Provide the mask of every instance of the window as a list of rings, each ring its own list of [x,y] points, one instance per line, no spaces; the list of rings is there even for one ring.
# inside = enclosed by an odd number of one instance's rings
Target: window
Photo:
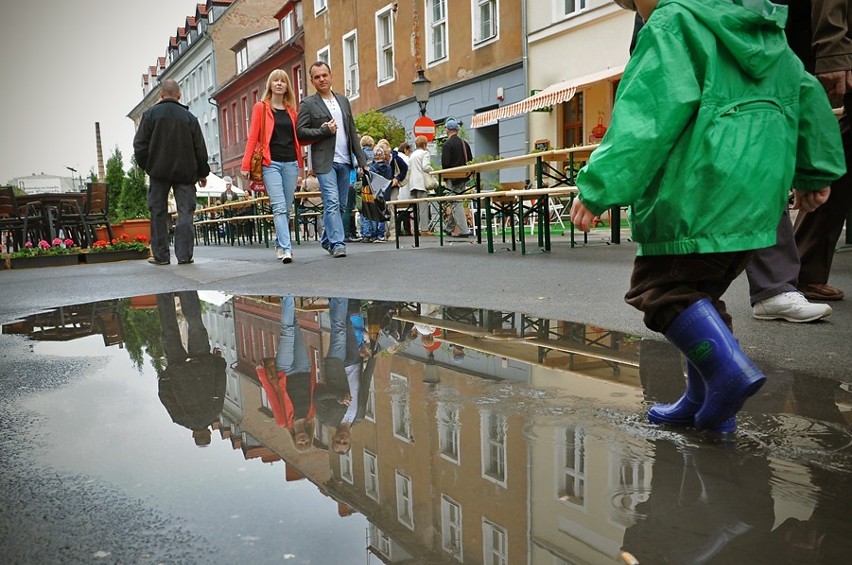
[[[571,147],[583,144],[583,114],[584,98],[582,92],[578,92],[570,100],[562,104],[563,115],[562,124],[563,136],[562,147]]]
[[[455,558],[458,562],[463,562],[462,537],[462,515],[460,505],[456,502],[445,495],[442,495],[441,502],[441,523],[442,545],[443,549]]]
[[[258,102],[259,98],[259,90],[255,88],[252,92],[252,105],[256,104]]]
[[[381,11],[376,13],[376,38],[377,58],[378,80],[379,85],[393,81],[395,77],[394,68],[393,32],[392,7],[390,6]]]
[[[314,0],[314,14],[316,15],[327,10],[327,0]]]
[[[397,471],[396,474],[396,487],[397,509],[397,514],[399,522],[406,526],[410,529],[414,530],[413,505],[413,497],[411,487],[412,486],[410,478]]]
[[[555,10],[557,18],[563,18],[579,12],[586,8],[586,0],[555,0]]]
[[[473,41],[475,45],[494,39],[497,35],[497,23],[498,11],[497,0],[473,0]]]
[[[316,61],[321,61],[326,63],[330,65],[330,50],[329,46],[326,46],[321,49],[317,51],[317,56]]]
[[[244,125],[244,133],[247,140],[250,125],[250,116],[248,108],[248,101],[246,96],[241,97],[241,108]]]
[[[239,50],[236,54],[236,70],[238,74],[243,72],[248,66],[248,47],[244,46],[243,48]]]
[[[506,448],[507,436],[506,429],[508,423],[506,417],[486,412],[482,417],[481,427],[482,437],[482,470],[483,476],[505,486],[506,480]]]
[[[225,146],[229,145],[230,135],[230,122],[227,108],[222,108],[222,119],[224,138],[224,144]]]
[[[297,101],[301,101],[305,94],[304,88],[304,84],[302,72],[302,67],[299,65],[293,67],[294,88],[296,95]]]
[[[370,385],[367,399],[365,408],[364,417],[367,420],[376,423],[375,406],[375,379],[370,379]]]
[[[365,494],[378,503],[380,500],[379,481],[377,460],[377,456],[365,450],[364,455]]]
[[[392,373],[390,378],[391,394],[391,401],[393,428],[393,433],[395,437],[406,442],[411,442],[409,397],[408,380],[404,377]]]
[[[237,106],[236,102],[232,102],[231,106],[232,128],[231,135],[228,140],[229,143],[235,143],[239,139],[239,135],[238,126],[239,123],[237,115]]]
[[[280,24],[281,42],[285,43],[295,35],[296,26],[295,19],[295,12],[291,11],[281,19]]]
[[[359,77],[358,52],[357,31],[354,30],[343,37],[343,62],[345,73],[345,95],[350,99],[356,99],[359,95],[360,84]]]
[[[508,561],[507,544],[507,535],[505,529],[483,518],[483,562],[492,565],[506,565]]]
[[[459,456],[459,452],[460,422],[458,409],[453,408],[439,403],[437,412],[439,444],[439,452],[443,457],[456,463],[460,463]]]
[[[212,63],[210,59],[209,58],[206,62],[207,73],[208,77],[208,83],[211,87],[215,86],[215,79],[213,73]]]
[[[426,42],[427,46],[427,64],[431,64],[447,58],[447,8],[446,4],[447,0],[426,0],[427,38]]]
[[[193,73],[196,83],[196,94],[198,97],[202,97],[204,93],[205,88],[203,86],[203,70],[199,70]]]
[[[392,543],[389,536],[373,524],[370,524],[370,543],[380,554],[389,559],[392,559]]]
[[[340,469],[341,478],[350,484],[354,484],[354,479],[352,459],[352,450],[349,450],[347,453],[339,455]]]
[[[585,457],[584,440],[585,434],[582,428],[572,428],[565,428],[564,443],[562,447],[561,458],[563,472],[560,476],[558,498],[573,505],[583,506],[585,502]]]

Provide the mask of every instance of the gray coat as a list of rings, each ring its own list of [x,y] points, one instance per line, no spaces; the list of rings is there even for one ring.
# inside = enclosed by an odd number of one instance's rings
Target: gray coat
[[[318,93],[301,100],[297,122],[297,133],[299,140],[310,147],[312,164],[312,168],[316,174],[328,173],[332,168],[335,150],[336,135],[332,133],[323,124],[333,118]],[[360,145],[352,112],[348,99],[342,96],[334,94],[343,115],[344,124],[338,124],[338,127],[343,127],[347,136],[350,154],[354,154],[360,167],[366,167],[367,159]]]

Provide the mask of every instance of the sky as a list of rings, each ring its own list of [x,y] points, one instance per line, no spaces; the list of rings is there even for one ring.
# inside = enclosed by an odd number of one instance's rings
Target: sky
[[[126,170],[130,165],[134,127],[127,115],[142,99],[141,77],[166,51],[169,39],[190,15],[194,16],[197,0],[77,0],[71,3],[52,0],[9,0],[3,2],[0,20],[0,161],[0,185],[16,177],[42,173],[71,177],[70,166],[86,177],[91,168],[97,170],[95,122],[99,122],[105,161],[117,146],[121,150]]]

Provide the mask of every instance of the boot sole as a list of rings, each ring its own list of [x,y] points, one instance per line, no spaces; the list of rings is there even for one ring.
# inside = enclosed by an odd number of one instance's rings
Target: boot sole
[[[798,318],[777,314],[779,315],[763,315],[753,314],[753,318],[760,320],[784,320],[793,323],[806,323],[820,320],[829,316],[831,312],[825,314],[821,314],[806,318]]]

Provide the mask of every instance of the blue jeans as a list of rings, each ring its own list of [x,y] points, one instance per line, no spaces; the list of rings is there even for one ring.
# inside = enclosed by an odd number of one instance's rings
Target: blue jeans
[[[345,247],[342,211],[348,196],[350,174],[352,167],[346,163],[334,162],[331,170],[327,173],[317,174],[323,202],[323,232],[321,238],[321,246],[332,251],[339,247]]]
[[[299,373],[311,373],[311,362],[306,345],[303,338],[301,330],[296,322],[294,296],[282,296],[281,301],[281,328],[279,338],[278,349],[276,355],[276,368],[288,375],[293,375]]]
[[[362,217],[361,224],[362,237],[380,238],[384,238],[386,227],[386,222],[381,222],[375,221]]]
[[[269,166],[263,166],[263,181],[268,193],[271,207],[276,235],[276,246],[285,250],[291,250],[291,243],[289,217],[290,209],[293,203],[297,179],[299,175],[298,161],[286,162],[280,162],[272,161]]]

